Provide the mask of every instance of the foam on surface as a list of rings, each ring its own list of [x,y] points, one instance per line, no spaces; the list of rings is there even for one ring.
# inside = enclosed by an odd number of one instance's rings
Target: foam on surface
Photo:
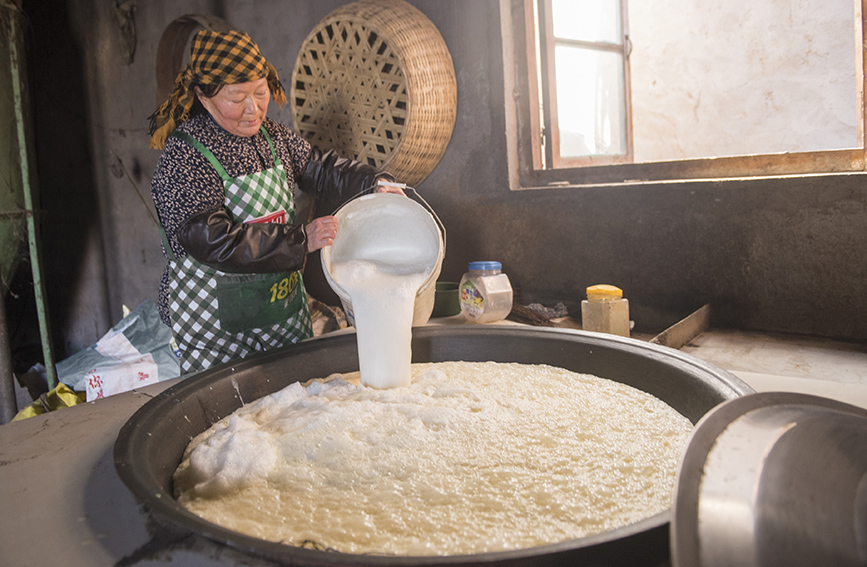
[[[357,375],[292,386],[244,407],[193,440],[175,476],[176,497],[193,512],[213,522],[256,537],[298,545],[314,544],[346,552],[409,555],[444,555],[509,550],[579,538],[633,523],[669,508],[677,464],[693,425],[661,400],[619,383],[544,365],[448,362],[413,364],[411,386],[381,390],[359,385]]]

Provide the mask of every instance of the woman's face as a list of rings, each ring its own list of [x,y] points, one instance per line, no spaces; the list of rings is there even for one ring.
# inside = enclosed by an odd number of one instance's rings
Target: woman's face
[[[243,137],[250,137],[256,134],[266,115],[270,98],[270,92],[267,82],[267,78],[263,78],[249,82],[225,85],[217,94],[210,98],[206,97],[196,88],[197,97],[204,107],[222,128],[235,135]]]

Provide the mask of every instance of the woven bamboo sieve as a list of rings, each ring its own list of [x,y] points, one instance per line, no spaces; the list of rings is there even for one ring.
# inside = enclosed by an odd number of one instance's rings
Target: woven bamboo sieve
[[[457,85],[451,56],[440,33],[423,13],[403,0],[360,0],[332,11],[308,35],[297,57],[290,90],[290,98],[296,131],[314,145],[324,150],[334,149],[344,157],[350,157],[388,171],[400,181],[416,187],[430,174],[442,158],[452,135],[457,109]]]

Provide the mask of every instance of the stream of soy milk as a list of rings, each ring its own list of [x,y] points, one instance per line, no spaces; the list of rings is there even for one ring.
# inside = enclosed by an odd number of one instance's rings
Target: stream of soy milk
[[[430,269],[429,262],[402,264],[390,264],[377,260],[356,259],[333,263],[331,269],[332,277],[350,296],[355,320],[360,376],[363,384],[376,388],[389,388],[407,386],[411,383],[411,331],[416,294],[429,275]]]

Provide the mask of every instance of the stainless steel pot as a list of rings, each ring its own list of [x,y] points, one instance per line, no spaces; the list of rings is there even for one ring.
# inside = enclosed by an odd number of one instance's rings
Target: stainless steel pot
[[[174,533],[187,534],[261,558],[294,565],[322,566],[343,565],[369,566],[472,565],[659,565],[669,562],[668,540],[669,512],[662,513],[628,526],[589,537],[533,548],[506,552],[440,557],[406,557],[359,555],[303,549],[257,539],[216,526],[187,511],[173,499],[172,477],[189,440],[241,406],[298,381],[359,369],[354,333],[317,339],[209,370],[176,384],[144,405],[121,429],[114,451],[116,471],[141,504],[148,508],[153,519]],[[754,391],[732,374],[679,351],[627,338],[568,330],[529,327],[472,325],[419,327],[413,330],[413,360],[417,362],[461,360],[547,364],[618,381],[657,396],[695,423],[717,404]]]
[[[676,567],[752,567],[833,565],[837,567],[867,566],[867,409],[804,393],[764,392],[725,402],[706,415],[697,426],[682,459],[672,507],[671,534],[672,563]]]

